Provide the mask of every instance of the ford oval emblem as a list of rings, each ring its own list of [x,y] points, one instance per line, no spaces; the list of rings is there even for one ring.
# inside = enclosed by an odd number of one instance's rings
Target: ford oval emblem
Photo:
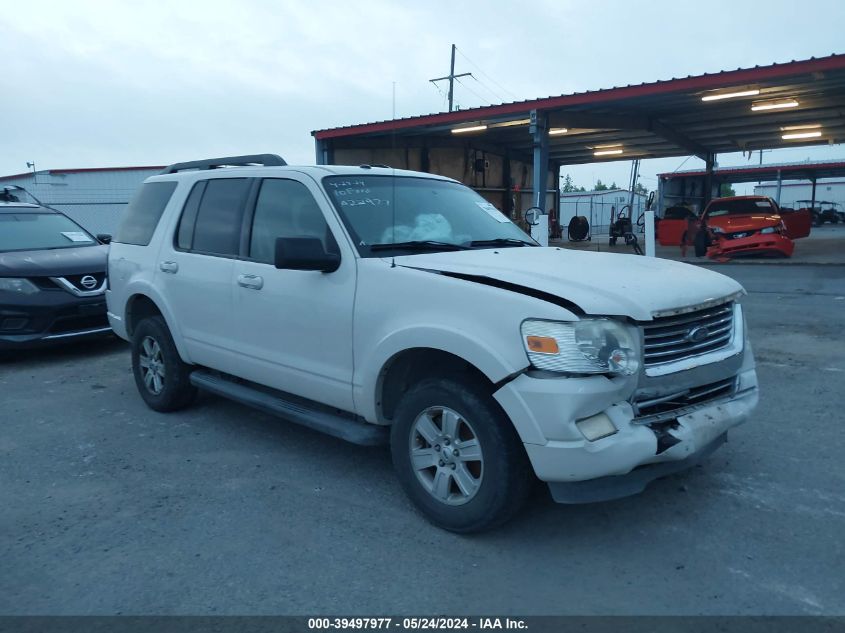
[[[91,275],[86,275],[81,278],[80,283],[85,289],[90,290],[94,289],[97,285],[97,281],[95,277]]]
[[[685,337],[687,341],[694,343],[699,343],[703,341],[708,337],[710,332],[708,328],[703,326],[697,326],[690,329],[687,333]]]

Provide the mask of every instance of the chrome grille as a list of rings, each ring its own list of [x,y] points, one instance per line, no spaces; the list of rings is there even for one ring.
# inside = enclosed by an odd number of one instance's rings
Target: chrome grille
[[[646,367],[680,360],[720,349],[730,342],[733,331],[734,303],[730,303],[677,315],[658,318],[643,325],[644,341],[644,363]]]
[[[729,378],[712,383],[656,397],[646,398],[635,398],[633,402],[636,414],[635,420],[638,424],[657,422],[682,415],[687,411],[721,398],[732,395],[735,389],[736,378]]]

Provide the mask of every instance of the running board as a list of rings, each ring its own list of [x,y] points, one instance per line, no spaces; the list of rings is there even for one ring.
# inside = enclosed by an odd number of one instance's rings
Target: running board
[[[283,394],[272,393],[243,383],[237,383],[207,371],[197,370],[190,375],[190,382],[199,388],[277,416],[309,428],[344,440],[354,444],[369,446],[388,444],[388,427],[367,423],[353,417],[335,413],[285,398]]]

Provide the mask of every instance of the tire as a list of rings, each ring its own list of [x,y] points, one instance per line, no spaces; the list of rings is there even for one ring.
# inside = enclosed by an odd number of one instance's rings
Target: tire
[[[514,516],[522,506],[535,479],[521,441],[511,422],[482,384],[462,378],[426,378],[409,389],[398,404],[391,432],[391,450],[394,467],[403,489],[418,508],[432,523],[447,530],[460,533],[480,532],[502,524]],[[413,465],[412,452],[416,452],[417,464],[431,462],[430,466],[417,468]],[[455,456],[455,449],[464,453]],[[477,448],[471,446],[474,438]]]
[[[142,398],[151,409],[161,412],[170,412],[186,407],[194,400],[197,390],[190,382],[189,378],[192,367],[181,360],[166,323],[161,315],[143,319],[136,327],[132,337],[132,368],[138,390]],[[150,361],[156,363],[157,367],[150,368]]]

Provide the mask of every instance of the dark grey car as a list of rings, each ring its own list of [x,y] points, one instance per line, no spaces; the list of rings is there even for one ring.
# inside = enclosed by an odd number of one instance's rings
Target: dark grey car
[[[0,201],[0,349],[31,347],[104,335],[111,331],[107,321],[104,295],[106,283],[107,246],[68,217],[55,210],[35,204]]]

